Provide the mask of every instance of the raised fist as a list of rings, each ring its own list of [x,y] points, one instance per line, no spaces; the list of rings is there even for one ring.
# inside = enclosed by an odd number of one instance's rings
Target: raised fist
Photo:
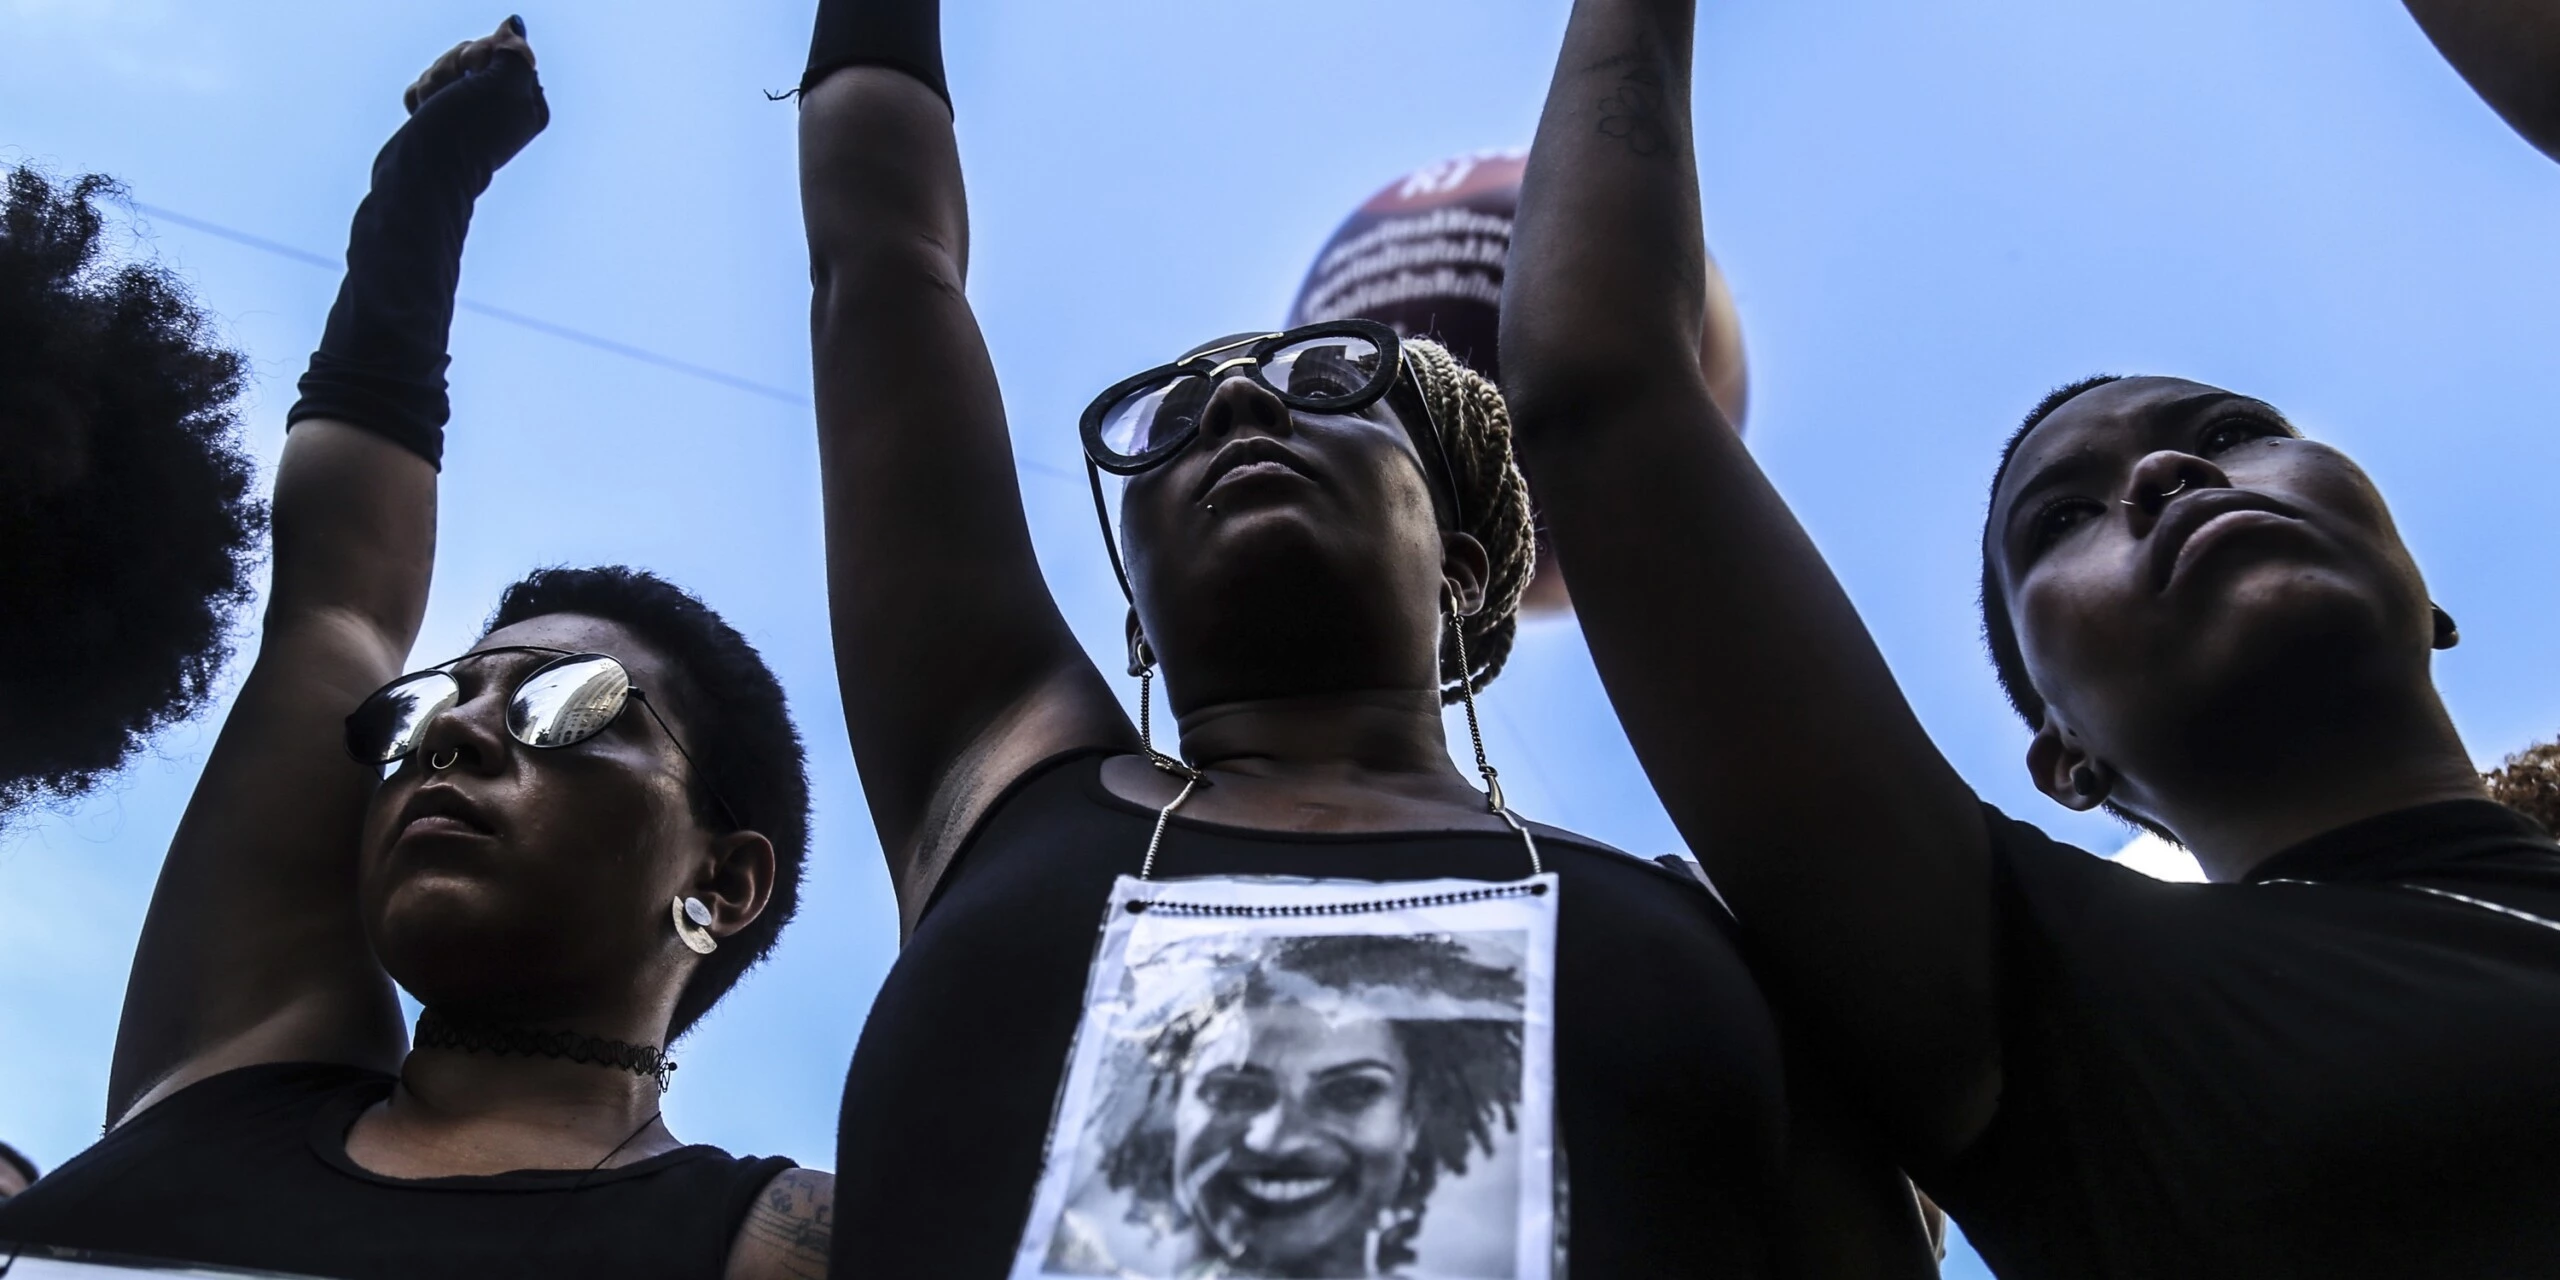
[[[548,124],[549,114],[521,18],[510,16],[490,35],[461,43],[437,59],[404,91],[404,104],[413,117],[401,132],[408,134],[432,133],[442,143],[469,154],[488,171],[502,166]]]

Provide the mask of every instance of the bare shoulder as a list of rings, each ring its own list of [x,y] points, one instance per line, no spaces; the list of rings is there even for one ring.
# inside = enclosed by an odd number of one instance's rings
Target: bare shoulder
[[[726,1271],[727,1280],[822,1280],[827,1274],[831,1239],[834,1183],[832,1173],[794,1167],[775,1176],[758,1196],[734,1240]]]

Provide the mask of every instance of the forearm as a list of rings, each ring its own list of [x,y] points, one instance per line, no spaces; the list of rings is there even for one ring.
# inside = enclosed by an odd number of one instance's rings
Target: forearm
[[[2406,0],[2407,8],[2443,56],[2507,123],[2546,155],[2560,161],[2560,0]]]
[[[288,418],[290,435],[277,490],[275,588],[270,599],[270,625],[321,612],[354,615],[406,646],[423,611],[433,553],[435,481],[450,409],[444,372],[462,256],[475,205],[497,170],[547,122],[548,110],[527,54],[503,49],[424,98],[374,159],[369,190],[351,221],[344,277]]]
[[[1575,5],[1531,151],[1506,274],[1502,319],[1506,392],[1513,397],[1579,399],[1587,392],[1627,387],[1631,378],[1696,377],[1706,301],[1706,266],[1690,119],[1690,95],[1694,10],[1691,0],[1584,0]],[[1509,352],[1515,345],[1534,357],[1526,367],[1513,365]],[[1527,445],[1530,424],[1519,424]]]
[[[1807,1019],[1865,1061],[1856,1083],[1904,1125],[1907,1151],[1944,1152],[1981,1120],[1990,1074],[1987,853],[1974,798],[1931,744],[1847,596],[1812,541],[1711,402],[1697,359],[1703,273],[1688,126],[1690,4],[1648,0],[1583,0],[1577,5],[1525,180],[1502,313],[1502,358],[1523,464],[1565,570],[1594,660],[1656,792],[1765,954],[1780,985],[1805,999]]]

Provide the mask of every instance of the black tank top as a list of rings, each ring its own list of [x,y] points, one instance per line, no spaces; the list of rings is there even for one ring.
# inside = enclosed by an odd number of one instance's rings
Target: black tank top
[[[272,1063],[220,1073],[170,1095],[0,1207],[0,1240],[361,1280],[440,1280],[460,1276],[697,1280],[721,1275],[734,1237],[759,1191],[792,1162],[781,1158],[735,1158],[714,1147],[693,1145],[618,1168],[411,1179],[388,1178],[359,1168],[346,1154],[345,1134],[361,1113],[391,1091],[393,1076],[333,1063]]]
[[[1081,754],[1043,764],[998,801],[954,863],[878,994],[851,1066],[841,1115],[833,1275],[840,1280],[993,1280],[1006,1275],[1025,1224],[1112,879],[1137,872],[1156,814],[1103,788],[1100,755]],[[1785,1122],[1782,1066],[1772,1018],[1744,967],[1716,901],[1700,885],[1658,865],[1543,827],[1540,850],[1560,879],[1555,1038],[1558,1133],[1566,1155],[1569,1270],[1576,1277],[1696,1276],[1732,1280],[1772,1274],[1770,1241]],[[1327,835],[1265,832],[1176,819],[1158,856],[1157,875],[1272,874],[1342,879],[1519,878],[1529,871],[1517,836],[1468,832]]]

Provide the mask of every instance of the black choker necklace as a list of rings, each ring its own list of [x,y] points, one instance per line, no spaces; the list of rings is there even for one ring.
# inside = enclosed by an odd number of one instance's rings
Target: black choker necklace
[[[644,1077],[654,1077],[664,1092],[677,1065],[661,1048],[566,1031],[487,1023],[461,1023],[430,1009],[420,1011],[413,1045],[471,1053],[543,1057],[627,1070]]]

